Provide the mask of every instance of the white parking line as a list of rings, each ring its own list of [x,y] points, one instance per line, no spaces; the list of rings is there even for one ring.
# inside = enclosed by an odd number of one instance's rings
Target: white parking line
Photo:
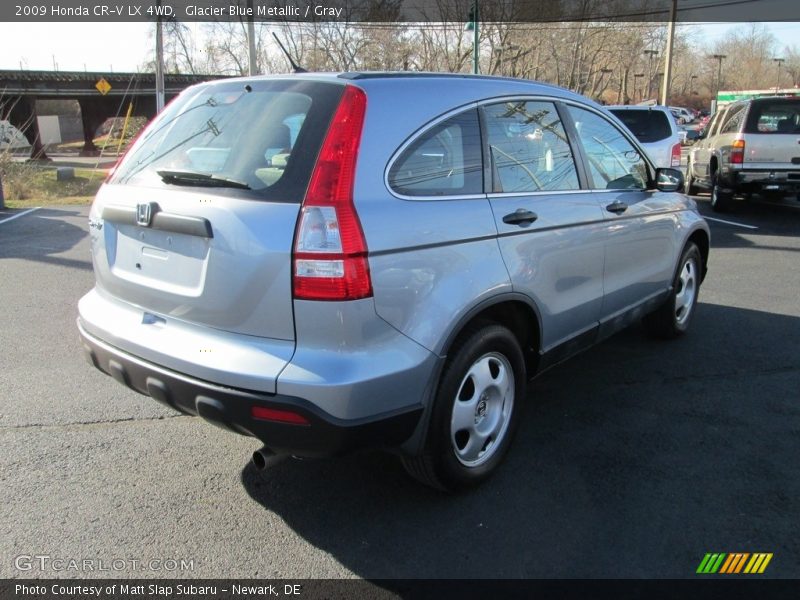
[[[705,219],[722,223],[726,224],[740,227],[753,230],[757,230],[759,228],[756,226],[754,226],[725,220],[706,216],[704,216]]]
[[[35,207],[14,215],[5,219],[1,220],[0,219],[0,224],[2,224],[23,216],[37,210],[41,208],[42,207]]]

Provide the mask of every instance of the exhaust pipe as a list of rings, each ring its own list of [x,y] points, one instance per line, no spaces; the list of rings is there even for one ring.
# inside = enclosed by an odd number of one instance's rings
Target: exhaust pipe
[[[283,461],[288,456],[277,454],[265,447],[253,452],[252,461],[255,467],[260,471],[262,471]]]

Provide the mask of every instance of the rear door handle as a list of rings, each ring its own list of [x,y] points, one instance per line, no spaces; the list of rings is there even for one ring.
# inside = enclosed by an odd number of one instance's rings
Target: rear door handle
[[[616,201],[606,206],[606,210],[613,213],[618,214],[624,213],[627,210],[628,206],[625,202],[620,201]]]
[[[531,211],[520,208],[514,212],[506,215],[502,219],[505,224],[514,224],[524,226],[531,224],[538,219],[538,215]]]

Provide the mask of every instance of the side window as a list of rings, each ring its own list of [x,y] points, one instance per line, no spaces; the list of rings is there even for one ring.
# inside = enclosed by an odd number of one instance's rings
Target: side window
[[[574,106],[569,106],[569,112],[574,122],[587,159],[594,189],[647,189],[648,171],[647,164],[640,153],[615,126],[605,119],[590,111]]]
[[[514,101],[486,106],[484,109],[492,170],[492,192],[524,192],[570,190],[580,189],[575,163],[566,134],[553,103],[540,101]]]
[[[746,106],[744,105],[730,109],[726,115],[725,119],[720,128],[719,133],[723,134],[726,133],[734,133],[738,132],[742,124],[743,118],[746,112]]]
[[[481,152],[481,142],[477,110],[470,110],[453,117],[425,132],[402,153],[391,167],[388,178],[389,186],[399,194],[410,196],[437,196],[479,194],[483,194],[483,170]]]
[[[714,131],[719,120],[719,110],[711,118],[706,125],[705,132],[706,130],[706,137],[713,135]]]

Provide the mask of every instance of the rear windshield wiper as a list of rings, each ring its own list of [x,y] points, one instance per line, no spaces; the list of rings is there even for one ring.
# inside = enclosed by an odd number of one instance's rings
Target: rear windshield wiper
[[[251,187],[246,183],[232,179],[209,174],[189,171],[177,170],[157,170],[156,172],[162,179],[166,183],[180,185],[191,185],[211,187],[226,187],[251,190]]]

